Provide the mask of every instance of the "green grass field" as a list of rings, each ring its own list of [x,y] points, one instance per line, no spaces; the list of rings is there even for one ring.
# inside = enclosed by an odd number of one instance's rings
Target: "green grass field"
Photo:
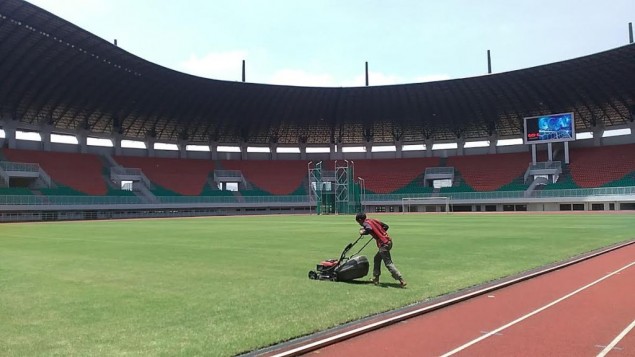
[[[275,216],[14,224],[0,224],[0,354],[9,356],[60,355],[67,356],[162,355],[233,355],[338,325],[342,323],[564,259],[600,247],[635,237],[635,214],[588,214],[436,215],[415,214],[411,215],[371,215],[388,223],[394,240],[393,259],[410,285],[405,290],[386,284],[381,286],[308,280],[307,273],[321,260],[338,256],[346,244],[357,238],[358,227],[353,216]],[[376,249],[372,244],[363,252],[371,258]],[[393,282],[383,267],[385,283]]]

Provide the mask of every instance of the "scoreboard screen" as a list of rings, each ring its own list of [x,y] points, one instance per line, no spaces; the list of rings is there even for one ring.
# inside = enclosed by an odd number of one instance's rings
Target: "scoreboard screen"
[[[563,114],[558,114],[524,118],[525,137],[524,138],[525,144],[530,144],[552,142],[558,142],[575,140],[575,123],[573,113],[561,113]]]

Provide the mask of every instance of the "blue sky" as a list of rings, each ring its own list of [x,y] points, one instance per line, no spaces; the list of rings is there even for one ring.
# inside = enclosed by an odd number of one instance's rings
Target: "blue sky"
[[[505,72],[584,56],[628,44],[628,22],[635,22],[635,0],[487,0],[483,1],[463,0],[376,1],[368,0],[170,0],[29,0],[34,4],[63,18],[110,42],[116,38],[120,47],[135,55],[168,68],[208,78],[233,81],[241,81],[242,60],[246,61],[247,82],[324,87],[364,86],[364,63],[369,62],[370,85],[400,84],[487,75],[487,49],[491,50],[493,73]]]

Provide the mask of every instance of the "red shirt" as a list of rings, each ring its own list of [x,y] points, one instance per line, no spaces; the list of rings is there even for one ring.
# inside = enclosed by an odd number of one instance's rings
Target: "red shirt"
[[[366,230],[367,234],[370,234],[376,241],[378,247],[380,247],[391,242],[391,239],[384,227],[388,227],[388,226],[376,219],[367,218],[362,224],[363,228]]]

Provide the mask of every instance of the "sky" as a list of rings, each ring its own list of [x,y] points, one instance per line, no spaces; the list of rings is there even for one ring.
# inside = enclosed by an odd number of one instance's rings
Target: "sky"
[[[425,82],[487,75],[487,50],[491,51],[493,73],[506,72],[585,56],[629,44],[629,23],[635,23],[635,0],[390,0],[152,0],[28,0],[34,4],[112,43],[116,39],[119,47],[141,58],[174,70],[206,78],[231,81],[242,81],[242,60],[246,62],[246,81],[255,83],[323,87],[356,87],[365,85],[365,63],[368,62],[370,86]]]

